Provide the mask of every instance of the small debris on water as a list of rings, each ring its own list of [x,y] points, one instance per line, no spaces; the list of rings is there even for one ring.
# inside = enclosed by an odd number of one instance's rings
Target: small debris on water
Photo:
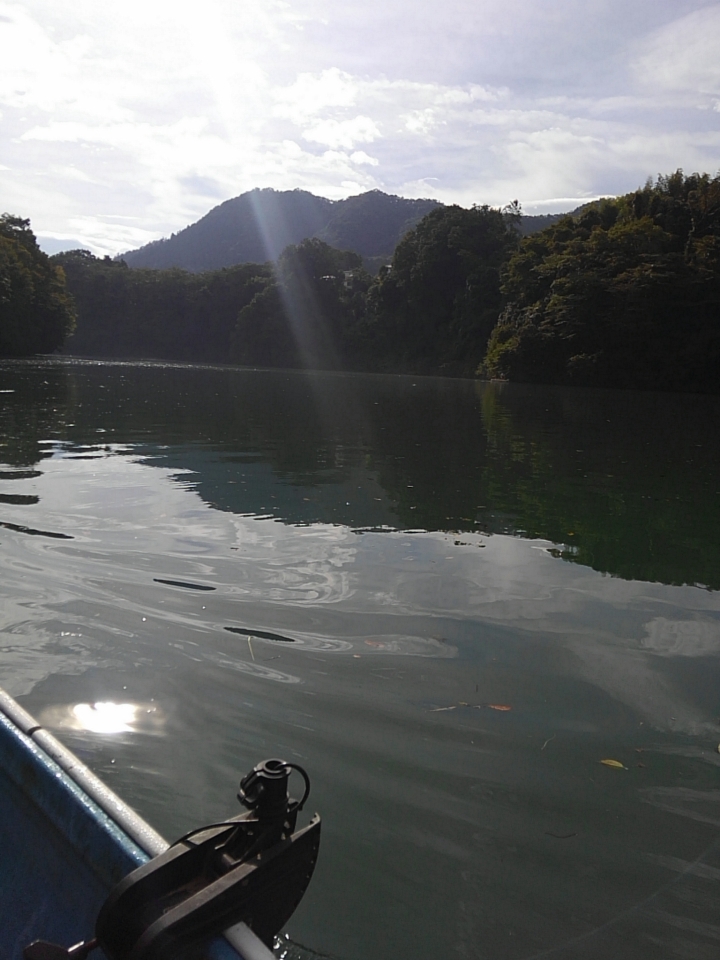
[[[628,768],[623,764],[619,761],[612,759],[603,759],[599,762],[602,764],[614,768],[627,770]]]
[[[153,578],[154,582],[166,585],[189,589],[201,591],[212,591],[216,589],[215,587],[203,584],[191,582],[167,579]]]
[[[48,531],[36,530],[23,525],[2,521],[4,522],[0,522],[0,527],[25,534],[60,539],[75,539],[70,535]]]
[[[286,636],[266,631],[229,626],[223,627],[227,631],[251,638],[269,640],[279,642],[294,643],[294,639]]]

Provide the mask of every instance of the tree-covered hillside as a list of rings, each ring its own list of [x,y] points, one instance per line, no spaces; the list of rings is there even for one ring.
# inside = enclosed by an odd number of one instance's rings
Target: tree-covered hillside
[[[275,271],[249,304],[240,311],[233,339],[232,358],[241,364],[280,367],[301,367],[311,369],[346,369],[361,366],[357,345],[357,329],[364,316],[367,291],[372,279],[362,268],[362,259],[356,252],[336,250],[316,237],[287,248],[280,257]]]
[[[376,189],[358,196],[352,196],[333,205],[332,215],[326,227],[317,234],[318,238],[339,249],[354,251],[367,259],[390,258],[401,239],[431,211],[441,206],[438,201],[427,199],[412,200],[388,195]]]
[[[180,270],[132,270],[124,263],[95,257],[85,249],[56,255],[52,260],[63,268],[77,307],[77,328],[67,344],[67,351],[78,355],[121,358],[153,358],[192,361],[229,362],[230,348],[239,312],[266,283],[271,274],[270,265],[246,264],[204,274],[194,274]]]
[[[215,270],[241,263],[275,261],[286,247],[316,237],[340,249],[351,249],[367,258],[389,259],[400,238],[439,202],[432,200],[410,200],[388,195],[376,190],[340,201],[332,201],[303,190],[283,191],[256,189],[220,204],[198,221],[166,239],[154,242],[123,255],[122,259],[131,267],[157,269],[180,268],[194,272]]]
[[[467,210],[455,205],[432,210],[397,246],[390,267],[381,271],[369,292],[363,332],[364,366],[389,371],[440,373],[471,376],[484,355],[486,344],[501,309],[500,270],[518,243],[517,215],[514,209],[506,213],[484,206]]]
[[[71,298],[67,294],[63,270],[39,249],[29,221],[4,213],[0,218],[0,356],[27,356],[39,353],[50,353],[60,348],[76,321]]]
[[[274,262],[248,263],[200,274],[179,270],[139,270],[79,250],[53,258],[64,269],[79,312],[78,328],[67,349],[92,356],[147,357],[260,365],[472,376],[480,375],[532,382],[713,392],[720,392],[720,177],[676,172],[623,197],[599,201],[533,235],[524,235],[519,208],[437,206],[407,231],[375,279],[364,269],[361,251],[335,248],[316,236],[287,245]],[[375,229],[372,208],[398,199],[368,194],[352,199],[370,216],[366,224],[347,207],[349,220],[335,220],[336,233],[360,247]],[[405,201],[396,201],[390,230],[400,230]],[[296,193],[300,203],[312,195]]]
[[[129,267],[160,270],[178,268],[194,272],[206,272],[247,262],[261,263],[276,259],[285,247],[315,235],[326,226],[331,214],[332,202],[303,190],[277,191],[270,189],[256,189],[214,207],[199,220],[166,239],[159,240],[123,254],[121,258]]]
[[[686,175],[678,171],[624,197],[599,202],[576,218],[567,217],[543,232],[523,239],[505,269],[502,289],[507,303],[493,332],[484,366],[485,373],[514,380],[622,387],[704,391],[720,391],[720,176]]]

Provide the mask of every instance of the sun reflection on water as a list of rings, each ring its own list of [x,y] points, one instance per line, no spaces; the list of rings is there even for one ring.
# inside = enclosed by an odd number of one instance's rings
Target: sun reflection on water
[[[111,701],[98,701],[91,703],[79,703],[72,705],[47,707],[40,715],[41,723],[48,728],[69,730],[100,734],[146,733],[160,733],[164,724],[164,715],[156,703],[118,703]]]
[[[115,733],[132,732],[135,728],[138,710],[137,705],[129,703],[115,703],[107,701],[92,703],[79,703],[72,708],[72,715],[77,721],[80,728],[89,732],[100,733]]]

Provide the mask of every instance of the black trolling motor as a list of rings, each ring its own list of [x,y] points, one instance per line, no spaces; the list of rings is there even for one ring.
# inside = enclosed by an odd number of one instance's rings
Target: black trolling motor
[[[299,765],[271,758],[258,764],[241,782],[237,798],[248,811],[226,821],[199,828],[175,841],[166,851],[127,875],[113,888],[97,916],[95,938],[68,948],[38,940],[24,949],[24,960],[82,960],[98,946],[109,960],[173,960],[198,957],[205,943],[235,923],[244,922],[268,947],[291,916],[308,887],[318,855],[321,820],[316,813],[306,827],[296,831],[297,815],[308,798],[310,787],[308,775]],[[304,779],[304,792],[300,801],[289,798],[288,780],[295,769]]]

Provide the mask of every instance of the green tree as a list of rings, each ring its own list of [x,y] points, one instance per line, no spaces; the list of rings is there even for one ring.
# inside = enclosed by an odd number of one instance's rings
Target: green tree
[[[64,271],[51,263],[49,258],[39,249],[29,221],[4,213],[0,218],[0,356],[27,356],[39,353],[50,353],[60,348],[73,328],[75,320],[73,304],[67,292]]]
[[[720,179],[698,174],[686,177],[679,171],[627,196],[594,204],[577,218],[567,217],[543,232],[523,239],[504,272],[503,289],[507,304],[490,339],[484,365],[485,373],[516,380],[608,386],[714,391],[720,390]]]
[[[456,205],[434,209],[397,245],[390,267],[382,269],[369,294],[368,317],[364,332],[366,351],[372,365],[382,369],[472,375],[484,353],[488,338],[501,309],[500,270],[518,241],[515,221],[519,212],[514,208],[507,213],[484,206],[467,210]]]
[[[362,258],[354,252],[336,250],[317,238],[311,238],[286,248],[280,256],[273,276],[239,314],[233,341],[233,357],[239,363],[251,365],[302,367],[309,369],[340,369],[354,364],[356,329],[364,313],[365,293],[372,280],[362,267]]]
[[[244,264],[207,273],[193,274],[180,269],[160,270],[131,269],[122,261],[94,257],[88,250],[75,250],[54,256],[53,260],[65,269],[68,284],[77,305],[78,318],[77,329],[66,345],[68,350],[80,355],[122,357],[150,357],[179,360],[228,362],[231,337],[239,311],[263,286],[271,272],[268,265]]]

